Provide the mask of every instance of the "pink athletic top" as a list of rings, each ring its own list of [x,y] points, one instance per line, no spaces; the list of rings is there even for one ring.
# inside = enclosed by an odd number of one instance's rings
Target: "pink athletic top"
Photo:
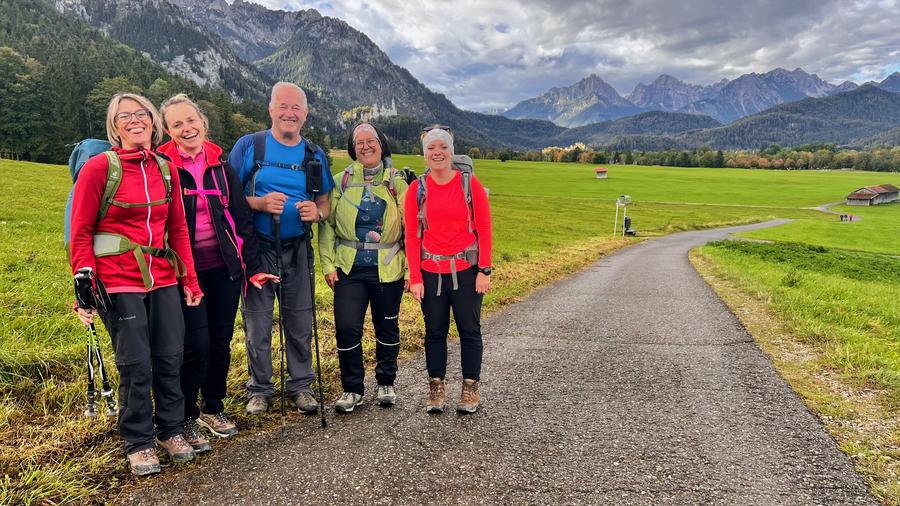
[[[222,256],[206,196],[198,195],[196,201],[196,214],[194,240],[192,247],[196,271],[206,271],[225,266],[225,262]],[[201,150],[197,157],[193,158],[178,148],[178,153],[181,158],[184,167],[193,177],[197,188],[203,188],[203,176],[207,166],[207,159],[205,150]]]

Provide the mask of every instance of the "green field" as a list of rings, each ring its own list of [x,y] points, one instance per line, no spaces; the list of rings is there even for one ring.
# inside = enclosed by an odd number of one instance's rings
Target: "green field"
[[[900,174],[850,171],[784,171],[749,169],[720,169],[607,165],[610,176],[606,179],[596,179],[594,165],[575,163],[561,163],[485,160],[475,160],[476,175],[492,193],[545,196],[562,196],[613,200],[621,195],[628,194],[636,201],[645,201],[739,205],[752,205],[772,207],[812,207],[843,200],[845,196],[861,187],[888,183],[900,187]],[[419,174],[424,167],[424,157],[396,155],[393,162],[396,167],[409,166]]]
[[[863,221],[842,225],[836,216],[805,208],[839,200],[861,186],[886,183],[900,184],[897,175],[836,172],[788,172],[730,169],[686,169],[611,165],[609,180],[595,180],[592,165],[476,160],[476,174],[490,190],[494,230],[494,285],[485,300],[487,313],[515,301],[539,287],[585,267],[603,255],[639,239],[613,238],[616,196],[628,193],[634,201],[627,209],[640,236],[758,222],[775,218],[793,218],[795,223],[755,233],[783,234],[775,240],[790,240],[872,252],[896,252],[900,205],[881,206],[860,212]],[[85,386],[83,356],[85,334],[72,313],[71,277],[62,246],[62,214],[71,183],[67,167],[0,160],[0,173],[6,182],[0,190],[0,341],[0,477],[0,504],[15,503],[103,502],[121,483],[135,480],[128,474],[111,421],[85,419],[82,415]],[[227,409],[246,434],[275,427],[281,419],[274,415],[253,420],[243,416],[243,384],[246,380],[242,337],[238,328],[235,339]],[[318,275],[317,302],[327,394],[334,395],[338,386],[332,329],[330,292]],[[419,309],[406,297],[401,312],[402,344],[406,354],[419,350],[422,325]],[[409,166],[421,174],[424,161],[421,157],[396,155],[395,167]],[[812,291],[819,285],[806,275],[799,286]],[[350,162],[345,158],[336,158],[333,169],[340,170]],[[111,351],[105,342],[105,352],[111,364]],[[171,479],[168,470],[159,479]]]

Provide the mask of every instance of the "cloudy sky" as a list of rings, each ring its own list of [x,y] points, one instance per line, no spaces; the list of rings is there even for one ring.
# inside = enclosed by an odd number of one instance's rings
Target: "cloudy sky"
[[[745,1],[709,0],[599,0],[588,2],[569,0],[511,0],[489,2],[482,0],[381,0],[373,4],[360,0],[255,0],[274,9],[316,9],[324,15],[340,18],[369,36],[397,64],[406,68],[430,89],[445,94],[459,107],[478,111],[511,106],[556,86],[569,86],[594,72],[625,96],[640,82],[648,84],[664,72],[691,84],[706,85],[752,72],[764,73],[779,67],[791,70],[799,67],[836,85],[846,80],[857,82],[879,81],[900,68],[900,0],[754,0]]]

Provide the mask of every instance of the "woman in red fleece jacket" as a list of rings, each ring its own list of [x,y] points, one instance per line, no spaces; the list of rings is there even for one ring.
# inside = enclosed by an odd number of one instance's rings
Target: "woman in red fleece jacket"
[[[155,450],[154,425],[157,441],[176,462],[193,459],[193,451],[182,435],[184,424],[184,400],[178,380],[182,358],[184,330],[176,270],[165,258],[144,253],[142,249],[121,253],[102,246],[96,239],[116,236],[135,245],[173,251],[183,263],[181,282],[187,305],[198,305],[203,296],[194,269],[177,170],[170,170],[170,194],[166,194],[164,175],[151,148],[161,142],[163,131],[160,115],[146,98],[133,94],[117,94],[110,102],[107,117],[107,135],[122,166],[121,183],[104,218],[97,220],[108,174],[108,158],[103,154],[93,157],[84,165],[74,189],[71,223],[71,256],[73,273],[88,266],[106,286],[112,302],[111,307],[98,311],[110,335],[120,378],[118,427],[133,474],[143,475],[159,472],[160,468]],[[88,325],[96,311],[78,309],[79,317]]]
[[[470,191],[472,200],[471,213],[467,203],[460,172],[453,170],[453,137],[448,127],[436,125],[425,129],[422,140],[427,166],[426,174],[411,184],[406,194],[404,214],[407,258],[409,265],[411,295],[421,304],[426,327],[425,340],[426,364],[430,379],[427,412],[443,412],[446,395],[447,338],[452,308],[460,339],[463,385],[457,411],[467,413],[476,411],[479,401],[479,387],[483,348],[480,321],[483,296],[490,289],[492,235],[490,210],[486,193],[477,178],[472,174]],[[424,190],[424,222],[419,236],[419,202]],[[425,188],[419,188],[424,180]]]

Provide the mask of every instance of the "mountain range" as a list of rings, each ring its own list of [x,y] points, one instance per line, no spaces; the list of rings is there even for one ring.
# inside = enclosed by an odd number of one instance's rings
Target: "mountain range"
[[[552,89],[534,98],[520,102],[514,107],[500,114],[512,118],[527,118],[546,119],[562,126],[575,127],[652,110],[707,115],[725,124],[762,111],[776,105],[809,97],[821,98],[836,93],[857,89],[857,84],[847,81],[839,85],[831,84],[799,68],[791,71],[778,68],[763,74],[753,73],[743,75],[732,81],[725,79],[708,87],[686,83],[668,74],[661,75],[649,85],[639,83],[629,95],[622,97],[608,84],[594,74],[569,87]],[[888,88],[900,87],[900,83],[891,84],[890,77],[877,86]]]
[[[453,125],[460,148],[471,146],[525,150],[572,143],[693,146],[706,144],[724,148],[757,148],[759,138],[789,146],[800,138],[843,143],[857,141],[892,129],[889,121],[871,121],[856,117],[841,105],[860,100],[891,101],[871,93],[824,103],[846,115],[819,122],[813,115],[823,113],[817,102],[860,90],[850,81],[836,86],[800,69],[748,74],[706,86],[692,85],[665,73],[648,85],[641,83],[624,97],[595,74],[569,87],[555,88],[506,110],[499,109],[489,114],[460,110],[442,94],[434,93],[403,68],[396,65],[371,39],[341,20],[321,15],[316,10],[278,11],[240,0],[230,4],[223,0],[51,0],[57,10],[85,21],[181,76],[188,77],[202,87],[224,87],[234,100],[268,101],[267,91],[275,80],[290,80],[307,89],[311,112],[309,121],[333,136],[342,136],[357,116],[347,113],[362,106],[395,106],[398,117],[377,119],[409,146],[416,144],[421,125],[437,123]],[[888,92],[900,91],[900,72],[874,85]],[[786,104],[797,104],[797,109],[776,109]],[[783,125],[804,125],[799,132]]]

